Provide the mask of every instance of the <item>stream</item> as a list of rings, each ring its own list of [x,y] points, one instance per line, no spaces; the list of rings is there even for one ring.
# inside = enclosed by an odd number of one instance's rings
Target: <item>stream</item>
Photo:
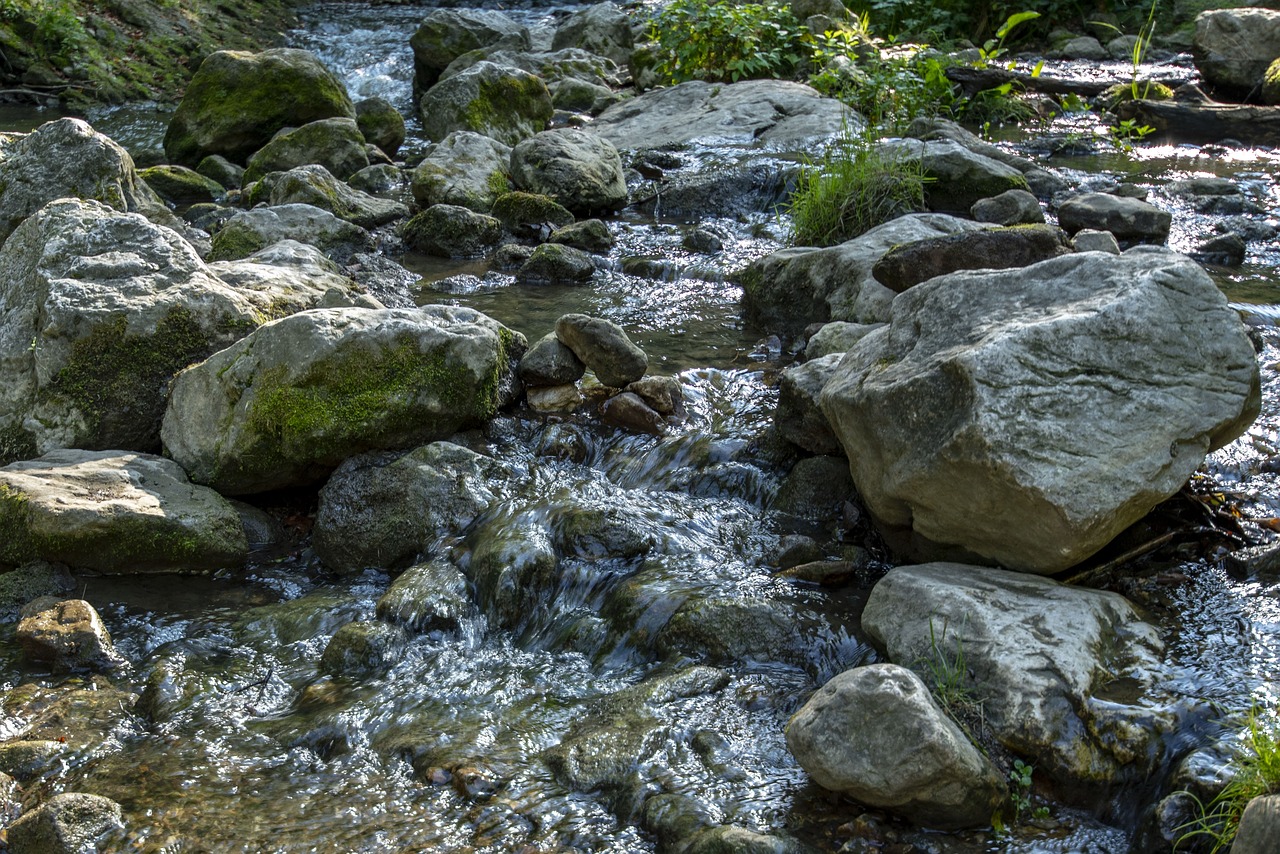
[[[871,585],[888,568],[873,536],[823,494],[796,495],[786,476],[798,457],[771,434],[778,371],[792,354],[739,317],[740,290],[726,274],[785,245],[786,215],[773,213],[699,221],[726,235],[724,252],[709,258],[682,248],[690,224],[628,210],[608,223],[617,240],[607,265],[590,287],[522,287],[483,264],[406,255],[400,262],[420,277],[417,299],[475,307],[536,341],[569,311],[610,318],[650,355],[650,372],[680,377],[688,419],[664,437],[632,435],[583,420],[511,413],[458,441],[499,460],[509,474],[494,490],[500,497],[459,540],[439,543],[440,553],[465,562],[483,541],[524,525],[560,531],[577,517],[607,520],[560,549],[559,580],[515,616],[471,614],[458,632],[417,634],[390,671],[359,680],[328,677],[318,667],[322,651],[340,625],[368,618],[394,578],[378,571],[340,579],[323,572],[306,533],[315,495],[281,494],[258,503],[286,522],[243,573],[200,578],[77,577],[77,592],[99,609],[117,647],[136,666],[114,681],[56,677],[21,660],[10,624],[0,627],[0,740],[53,703],[92,710],[92,733],[30,787],[32,797],[73,790],[103,795],[122,804],[128,830],[109,850],[160,852],[450,851],[455,852],[654,852],[653,821],[640,809],[646,795],[671,794],[710,823],[786,832],[824,851],[855,850],[847,824],[861,812],[814,786],[786,749],[782,728],[811,692],[845,668],[876,660],[857,619]],[[1245,216],[1267,237],[1251,242],[1244,266],[1210,271],[1258,336],[1264,388],[1263,414],[1243,437],[1210,457],[1204,473],[1249,520],[1280,518],[1280,247],[1275,238],[1280,155],[1272,151],[1140,143],[1129,153],[1112,147],[1089,115],[1060,119],[1054,131],[1097,140],[1064,154],[1035,151],[1036,133],[1010,132],[1000,144],[1041,159],[1075,186],[1135,183],[1175,216],[1170,247],[1190,252],[1224,215]],[[1178,559],[1140,562],[1116,588],[1150,610],[1169,644],[1166,691],[1217,705],[1224,719],[1197,720],[1173,736],[1181,754],[1217,739],[1230,713],[1280,701],[1280,577],[1234,578],[1214,556]],[[344,77],[354,98],[382,95],[410,117],[411,36],[424,6],[322,3],[307,9],[289,44],[315,51]],[[1110,814],[1094,815],[1052,804],[1051,818],[998,835],[893,830],[903,852],[1124,852],[1130,849],[1144,792],[1120,793]],[[541,757],[597,720],[617,721],[644,741],[639,770],[594,796],[565,787]],[[859,583],[837,589],[797,584],[776,575],[780,538],[809,535],[829,558],[858,556]],[[715,671],[693,670],[686,650],[708,638],[669,638],[655,631],[680,607],[732,628]],[[156,147],[168,117],[162,108],[135,105],[90,115],[93,125],[135,151]],[[1168,182],[1197,175],[1229,176],[1251,204],[1235,214],[1201,212],[1163,191]],[[0,108],[0,129],[26,130],[57,115],[55,110]],[[510,12],[535,30],[552,26],[565,8],[539,6]],[[774,616],[800,628],[788,646],[763,630]],[[655,543],[644,555],[611,547],[638,530]],[[411,161],[426,146],[415,118],[402,156]],[[124,712],[119,691],[142,693],[141,711]],[[1263,525],[1244,524],[1258,542],[1273,537]]]

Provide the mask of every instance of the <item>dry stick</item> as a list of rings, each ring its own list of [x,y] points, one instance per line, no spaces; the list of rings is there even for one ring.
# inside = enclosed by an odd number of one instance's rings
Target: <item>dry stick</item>
[[[1174,531],[1166,533],[1119,556],[1097,567],[1087,570],[1067,579],[1064,583],[1070,585],[1079,585],[1091,580],[1130,560],[1152,551],[1170,542],[1178,532]],[[1205,529],[1200,529],[1197,533],[1201,532]]]

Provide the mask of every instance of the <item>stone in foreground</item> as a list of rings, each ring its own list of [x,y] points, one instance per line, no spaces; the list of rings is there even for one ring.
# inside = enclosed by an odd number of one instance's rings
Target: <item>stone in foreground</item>
[[[1003,780],[989,759],[977,750],[961,730],[934,701],[927,686],[911,671],[893,664],[876,664],[845,671],[818,690],[789,722],[786,730],[787,744],[801,766],[824,788],[843,793],[865,804],[891,810],[919,824],[945,830],[987,825],[1006,797]]]
[[[580,314],[566,314],[556,322],[555,335],[564,344],[589,368],[594,372],[601,383],[609,387],[621,388],[642,378],[647,368],[647,355],[633,343],[619,325],[607,320]]]
[[[1085,559],[1182,486],[1208,453],[1240,435],[1259,411],[1259,379],[1256,358],[1238,316],[1200,266],[1183,256],[1155,247],[1139,247],[1117,257],[1100,253],[1072,254],[1019,270],[958,272],[915,286],[893,301],[889,327],[873,332],[848,351],[819,401],[847,454],[858,490],[894,549],[911,559],[976,556],[1009,568],[1052,575]]]

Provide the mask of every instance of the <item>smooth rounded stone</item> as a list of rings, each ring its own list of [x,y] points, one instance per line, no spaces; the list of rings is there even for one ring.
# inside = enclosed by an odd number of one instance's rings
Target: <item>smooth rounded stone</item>
[[[346,458],[365,451],[419,445],[489,421],[502,403],[510,401],[513,364],[526,347],[523,337],[473,309],[439,305],[411,309],[316,309],[274,321],[229,348],[177,375],[161,432],[167,451],[199,481],[228,494],[243,494],[317,482]]]
[[[370,164],[365,148],[366,141],[353,118],[335,117],[316,121],[279,133],[249,158],[242,180],[246,186],[272,172],[287,171],[301,166],[321,165],[336,178],[344,180]]]
[[[64,600],[24,617],[18,624],[15,638],[29,661],[45,663],[60,671],[78,671],[89,670],[110,672],[126,665],[126,661],[115,649],[108,632],[95,609],[85,600]]]
[[[1238,317],[1197,263],[1162,248],[1139,247],[1118,256],[1081,252],[1013,271],[974,271],[949,274],[905,291],[894,303],[889,327],[867,337],[843,361],[821,394],[821,405],[848,454],[859,492],[892,547],[904,555],[931,560],[955,547],[1006,567],[1041,574],[1056,573],[1084,560],[1182,486],[1207,453],[1235,439],[1253,420],[1259,408],[1258,365]]]
[[[1167,238],[1172,224],[1172,214],[1141,200],[1102,193],[1087,193],[1067,199],[1059,207],[1058,214],[1060,226],[1071,235],[1083,229],[1108,230],[1120,241],[1129,241],[1163,243]]]
[[[359,286],[317,248],[294,240],[282,240],[239,260],[213,262],[208,267],[220,280],[234,288],[252,302],[265,317],[275,318],[316,307],[324,307],[333,300],[335,293],[345,295],[351,303],[370,297],[359,292]]]
[[[594,275],[596,268],[589,254],[569,246],[552,243],[545,243],[536,247],[528,259],[515,274],[516,282],[523,284],[568,284],[589,282]]]
[[[7,533],[0,549],[0,566],[18,566],[34,560],[46,560],[111,574],[197,572],[242,566],[248,549],[238,513],[214,491],[191,484],[178,464],[160,457],[116,451],[54,450],[37,459],[14,463],[0,469],[0,527]]]
[[[567,48],[581,48],[611,60],[620,67],[626,67],[630,60],[633,47],[632,21],[624,10],[613,3],[606,2],[591,5],[573,12],[556,30],[551,43],[552,51]]]
[[[833,353],[786,369],[780,373],[778,402],[774,418],[775,429],[781,437],[811,453],[821,455],[840,455],[843,450],[819,404],[819,397],[824,386],[833,375],[844,353]]]
[[[463,206],[481,213],[490,212],[497,198],[511,189],[508,171],[510,165],[511,147],[481,134],[464,130],[453,132],[431,147],[411,175],[411,187],[415,201],[424,208],[437,204],[450,204]]]
[[[895,293],[874,278],[872,272],[875,263],[896,245],[987,227],[978,223],[944,214],[911,214],[896,218],[838,246],[826,248],[798,247],[780,250],[751,263],[736,276],[743,288],[743,310],[750,322],[787,336],[798,336],[810,323],[834,320],[864,323],[887,322]]]
[[[1010,152],[982,139],[953,120],[921,116],[912,121],[907,131],[908,136],[926,141],[949,140],[960,145],[974,153],[1003,163],[1019,171],[1027,181],[1032,193],[1040,198],[1048,199],[1068,188],[1067,182],[1056,174],[1043,168],[1039,162]]]
[[[1250,800],[1241,817],[1236,835],[1231,847],[1232,854],[1266,854],[1280,850],[1280,796],[1274,795],[1254,797]]]
[[[846,126],[855,131],[863,124],[859,116],[834,99],[824,97],[807,85],[782,80],[754,80],[728,84],[693,81],[650,91],[612,106],[599,115],[591,128],[622,151],[670,147],[699,142],[786,149],[790,147],[805,148],[816,141],[832,138]]]
[[[491,459],[449,442],[433,442],[402,455],[378,454],[353,457],[338,467],[321,490],[314,528],[314,550],[327,569],[340,573],[357,573],[368,567],[394,570],[406,565],[442,537],[459,534],[496,498],[485,481],[499,477],[503,470]]]
[[[884,324],[864,324],[841,321],[832,321],[823,324],[820,329],[809,337],[805,347],[805,356],[808,361],[813,361],[832,354],[844,354],[869,334]]]
[[[1221,196],[1238,195],[1241,191],[1235,182],[1229,179],[1213,176],[1197,176],[1190,178],[1169,182],[1164,188],[1164,192],[1168,195],[1180,198],[1191,198],[1199,196]]]
[[[1239,235],[1232,233],[1213,236],[1202,241],[1191,255],[1202,263],[1215,264],[1225,266],[1240,266],[1244,262],[1247,251],[1246,241]]]
[[[636,394],[652,409],[665,416],[677,415],[682,411],[684,401],[683,388],[678,378],[665,376],[648,376],[626,385],[624,391]]]
[[[724,242],[727,236],[718,229],[699,226],[686,233],[681,244],[688,250],[704,254],[716,254],[724,250]]]
[[[966,215],[977,201],[997,196],[1009,190],[1031,191],[1027,181],[1019,170],[1000,161],[974,151],[951,139],[935,139],[927,141],[912,139],[886,139],[875,146],[881,156],[907,162],[918,162],[926,181],[924,185],[925,202],[929,210]]]
[[[607,254],[614,244],[614,238],[607,225],[599,219],[589,219],[558,228],[548,237],[548,242],[562,244],[584,251],[599,254]]]
[[[313,121],[335,117],[355,118],[354,107],[340,79],[322,64],[315,55],[303,50],[277,48],[258,53],[220,50],[206,57],[192,78],[165,133],[164,148],[171,163],[196,167],[205,156],[219,154],[234,162],[242,163],[284,127],[299,127]]]
[[[517,191],[500,195],[493,203],[491,214],[502,222],[505,228],[517,237],[544,240],[557,230],[572,225],[575,221],[573,214],[553,200],[545,196]]]
[[[72,198],[98,201],[120,212],[138,213],[162,225],[177,227],[178,221],[149,186],[140,180],[130,155],[119,145],[80,119],[64,118],[43,124],[34,131],[5,144],[0,162],[0,244],[24,221],[53,200]]]
[[[375,146],[389,157],[395,157],[405,139],[406,129],[404,118],[389,101],[380,97],[370,97],[354,103],[355,119],[360,133],[367,142]]]
[[[1004,779],[988,758],[982,754],[934,700],[929,689],[916,674],[895,664],[873,664],[846,671],[822,686],[789,721],[786,728],[787,745],[799,763],[818,784],[868,805],[892,811],[919,825],[946,830],[987,825],[1006,798]]]
[[[13,854],[81,854],[86,851],[98,851],[97,843],[104,835],[124,831],[123,811],[119,804],[104,797],[81,793],[63,793],[54,796],[30,812],[25,814],[7,828],[7,839]]]
[[[504,227],[498,219],[460,206],[437,204],[414,216],[403,226],[402,237],[408,247],[421,253],[447,258],[461,258],[480,257],[493,248],[503,237]]]
[[[51,203],[25,221],[0,248],[0,302],[7,307],[0,322],[0,462],[29,458],[54,448],[69,447],[159,450],[158,427],[164,404],[165,384],[180,368],[226,346],[256,326],[260,317],[249,299],[217,279],[188,243],[177,233],[134,214],[123,214],[99,202],[64,199]]]
[[[1223,89],[1229,95],[1244,96],[1260,84],[1271,63],[1280,56],[1280,11],[1258,8],[1208,10],[1196,16],[1192,52],[1196,67],[1204,80],[1212,86]]]
[[[472,548],[469,562],[460,565],[474,586],[476,601],[495,624],[505,628],[517,627],[536,607],[542,595],[558,581],[558,559],[552,545],[550,527],[542,517],[530,518],[528,513],[511,518],[496,518],[477,526],[468,533],[467,542]]]
[[[1121,255],[1121,250],[1114,234],[1109,231],[1085,228],[1076,232],[1072,240],[1073,249],[1078,252],[1103,252],[1114,255]]]
[[[460,8],[456,9],[435,9],[428,13],[409,41],[414,55],[414,83],[416,91],[426,91],[439,80],[443,71],[458,57],[475,50],[496,45],[528,50],[531,46],[529,30],[501,12],[491,10]]]
[[[514,272],[526,263],[532,255],[535,247],[519,244],[508,243],[499,247],[492,257],[491,262],[492,269],[505,272]]]
[[[348,184],[355,189],[369,194],[386,196],[392,194],[404,184],[405,178],[400,168],[391,164],[375,164],[360,170],[348,179]]]
[[[540,78],[523,70],[483,61],[434,85],[421,99],[420,110],[424,132],[428,138],[439,141],[456,131],[466,130],[475,132],[512,146],[524,139],[544,130],[554,111],[549,90]]]
[[[1091,36],[1082,36],[1067,41],[1055,52],[1068,60],[1093,61],[1106,61],[1111,59],[1110,51],[1097,39]]]
[[[550,85],[553,106],[558,110],[596,115],[623,99],[620,95],[607,87],[574,78],[567,78]]]
[[[872,268],[873,277],[898,294],[928,279],[960,270],[1020,268],[1069,253],[1072,249],[1066,233],[1055,226],[1040,224],[974,231],[923,240],[897,246],[887,252]]]
[[[568,347],[561,342],[554,333],[549,333],[532,345],[521,360],[518,370],[519,378],[528,386],[538,387],[545,386],[557,386],[575,383],[585,372],[586,367]]]
[[[214,236],[210,261],[242,259],[283,240],[293,240],[314,246],[330,257],[342,259],[359,252],[373,251],[375,244],[371,235],[363,228],[340,219],[330,212],[309,204],[288,204],[261,208],[236,213]]]
[[[893,568],[873,589],[862,615],[862,626],[894,663],[911,666],[963,653],[966,674],[963,685],[982,701],[985,720],[998,741],[1016,755],[1035,757],[1035,768],[1057,782],[1057,792],[1070,800],[1096,798],[1099,785],[1120,786],[1147,779],[1163,760],[1167,737],[1177,724],[1173,712],[1106,697],[1106,687],[1118,679],[1146,689],[1156,681],[1163,650],[1157,629],[1141,620],[1130,604],[1118,594],[1071,586],[1021,573],[949,563],[934,563]]]
[[[540,413],[565,412],[575,412],[584,402],[584,397],[580,388],[575,384],[562,384],[564,385],[532,387],[526,390],[528,408]]]
[[[359,678],[383,673],[396,664],[402,656],[408,641],[407,633],[402,627],[377,620],[351,622],[339,628],[325,648],[320,661],[321,670],[333,676]]]
[[[816,854],[816,850],[789,837],[773,833],[762,833],[734,825],[723,825],[700,830],[691,836],[682,854]]]
[[[408,208],[397,201],[379,198],[355,189],[334,177],[323,165],[309,165],[295,168],[286,172],[269,175],[262,183],[270,185],[268,201],[272,207],[305,204],[327,211],[338,218],[363,228],[371,229],[408,216]]]
[[[666,433],[666,422],[663,416],[648,405],[639,395],[629,392],[623,392],[606,400],[600,407],[601,422],[633,432],[662,435]]]
[[[542,132],[522,141],[512,149],[510,173],[516,189],[548,196],[576,214],[617,210],[627,203],[627,189],[619,153],[611,143],[591,131],[572,128],[561,128]]]
[[[161,165],[140,170],[137,175],[163,200],[178,205],[213,201],[226,195],[226,189],[216,181],[186,167],[169,165]]]
[[[772,512],[794,518],[810,520],[837,519],[842,506],[854,493],[854,486],[847,459],[835,456],[821,455],[798,460],[775,494],[770,507]]]
[[[774,562],[777,566],[783,569],[789,569],[796,566],[822,560],[825,556],[823,549],[812,537],[798,534],[790,534],[779,538],[779,546]]]
[[[456,631],[462,619],[474,611],[465,575],[453,564],[441,559],[435,559],[411,567],[399,576],[377,603],[376,612],[379,619],[403,626],[415,632]]]
[[[612,321],[580,314],[566,314],[556,321],[555,336],[573,351],[580,360],[595,373],[598,380],[605,386],[621,388],[643,377],[648,365],[647,355],[628,338],[624,330]]]
[[[213,181],[224,188],[237,189],[241,187],[243,181],[244,167],[234,164],[221,155],[215,154],[202,158],[196,168],[197,173]]]
[[[0,572],[0,623],[13,622],[22,606],[38,598],[49,596],[60,598],[74,590],[75,582],[65,566],[41,561],[34,561],[4,572]]]
[[[993,197],[977,201],[970,209],[971,216],[977,221],[993,223],[1004,226],[1024,224],[1036,224],[1045,222],[1044,214],[1036,197],[1029,191],[1012,189]]]

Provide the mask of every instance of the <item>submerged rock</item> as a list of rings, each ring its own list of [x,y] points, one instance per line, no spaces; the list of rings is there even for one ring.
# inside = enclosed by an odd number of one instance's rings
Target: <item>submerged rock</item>
[[[466,576],[454,565],[441,559],[435,559],[411,567],[399,576],[377,603],[376,614],[381,619],[404,626],[416,632],[453,631],[458,628],[461,620],[475,610],[468,589]]]
[[[498,197],[511,190],[509,175],[511,147],[481,134],[465,130],[452,132],[430,148],[410,177],[414,199],[423,209],[438,204],[459,205],[484,214],[490,211]]]
[[[220,50],[206,57],[192,78],[165,133],[164,148],[170,162],[195,168],[205,156],[218,154],[241,164],[283,128],[301,126],[313,121],[336,117],[355,118],[354,107],[340,79],[330,71],[312,54],[304,50],[276,48],[259,53]]]
[[[363,451],[402,447],[445,437],[460,429],[484,424],[509,397],[513,363],[524,351],[524,338],[475,310],[440,305],[413,309],[316,309],[276,321],[176,377],[161,433],[167,449],[199,481],[228,494],[242,494],[316,482],[346,458]]]
[[[1097,253],[1072,254],[1019,270],[956,272],[910,288],[894,301],[889,327],[870,334],[850,351],[822,392],[821,404],[847,453],[858,490],[895,550],[924,559],[951,554],[938,546],[960,548],[1010,568],[1043,574],[1058,572],[1088,557],[1182,486],[1208,452],[1234,439],[1253,421],[1259,405],[1258,364],[1238,317],[1199,265],[1166,249],[1136,248],[1118,257]]]
[[[401,627],[377,620],[363,620],[346,624],[335,633],[326,647],[321,658],[321,669],[330,675],[357,678],[365,678],[385,672],[401,658],[408,639],[405,630]]]
[[[112,671],[124,666],[126,662],[115,649],[109,634],[96,610],[85,600],[65,600],[48,603],[48,607],[33,606],[24,610],[24,618],[19,622],[15,636],[28,660],[50,664],[57,670],[66,671],[94,670],[99,671]]]
[[[101,796],[79,793],[63,793],[54,796],[34,810],[24,815],[6,829],[8,842],[14,853],[31,852],[35,854],[78,854],[85,851],[96,851],[98,841],[108,834],[122,831],[124,827],[122,808],[119,804]]]
[[[492,138],[506,145],[514,145],[544,129],[554,113],[550,94],[541,79],[520,69],[500,66],[485,60],[434,85],[423,97],[420,108],[424,132],[432,140],[442,140],[455,131],[472,131]]]
[[[873,589],[861,619],[864,628],[887,652],[889,660],[905,666],[952,660],[962,653],[965,673],[956,675],[982,705],[984,717],[998,741],[1015,754],[1034,757],[1036,767],[1058,783],[1058,791],[1075,801],[1092,802],[1107,787],[1145,780],[1162,761],[1166,734],[1175,724],[1170,712],[1107,698],[1110,683],[1135,682],[1141,690],[1153,683],[1163,646],[1154,627],[1141,621],[1128,602],[1116,594],[1064,585],[1025,574],[947,563],[895,567]]]
[[[1007,796],[1002,776],[934,700],[927,686],[911,671],[893,664],[874,664],[845,671],[818,690],[786,725],[787,744],[801,766],[824,788],[846,794],[867,805],[891,810],[920,825],[947,830],[987,825]]]
[[[5,532],[0,549],[0,565],[17,566],[39,559],[115,574],[158,572],[201,572],[243,565],[248,549],[240,518],[233,508],[212,490],[191,484],[178,464],[156,456],[110,451],[55,450],[37,459],[0,467],[0,526]]]

